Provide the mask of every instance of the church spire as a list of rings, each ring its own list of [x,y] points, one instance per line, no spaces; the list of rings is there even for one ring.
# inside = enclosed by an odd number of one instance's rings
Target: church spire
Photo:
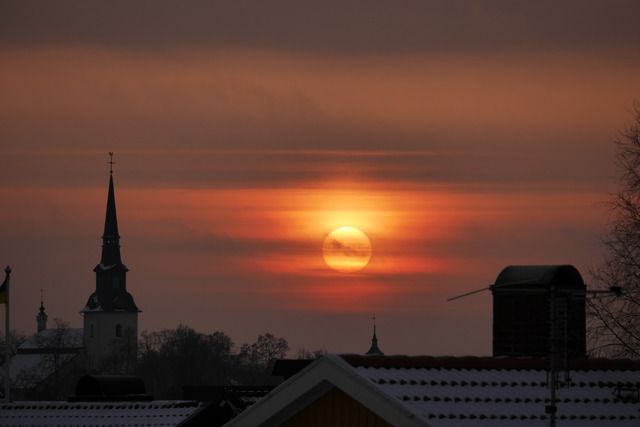
[[[43,303],[43,291],[42,289],[40,290],[41,296],[41,303],[39,311],[39,314],[36,316],[38,329],[37,327],[38,332],[40,332],[46,329],[46,326],[48,318],[47,314],[45,313],[45,309]]]
[[[376,330],[375,317],[373,317],[373,332],[372,343],[370,348],[365,355],[381,355],[385,354],[379,349],[377,342]]]
[[[107,266],[121,264],[121,260],[118,229],[115,201],[113,178],[113,153],[109,152],[110,160],[108,163],[110,166],[110,175],[106,214],[104,232],[102,237],[103,241],[102,249],[101,264]]]
[[[81,311],[84,318],[84,341],[88,364],[91,369],[98,369],[102,363],[105,357],[109,357],[110,364],[114,362],[113,340],[131,340],[126,343],[137,342],[138,318],[139,309],[136,305],[132,296],[127,290],[127,277],[128,268],[122,263],[121,259],[113,179],[113,153],[110,151],[109,170],[110,174],[105,223],[102,239],[102,252],[100,262],[94,269],[96,276],[95,292],[90,295],[85,306]],[[127,359],[126,367],[130,365],[128,358],[123,355],[119,363]]]
[[[126,275],[128,268],[122,263],[121,258],[115,200],[113,177],[113,155],[111,151],[110,156],[110,174],[104,231],[102,238],[102,251],[100,263],[94,269],[96,276],[96,291],[91,296],[83,312],[90,310],[100,310],[109,312],[114,311],[139,312],[131,296],[127,291],[126,284]]]

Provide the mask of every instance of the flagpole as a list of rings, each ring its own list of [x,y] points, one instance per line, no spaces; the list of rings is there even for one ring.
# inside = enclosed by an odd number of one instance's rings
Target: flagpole
[[[10,402],[10,333],[10,328],[9,324],[10,314],[9,308],[10,294],[10,277],[11,269],[8,265],[5,269],[6,276],[5,280],[6,288],[6,297],[5,312],[6,316],[5,329],[5,382],[4,386],[5,390],[5,402]]]

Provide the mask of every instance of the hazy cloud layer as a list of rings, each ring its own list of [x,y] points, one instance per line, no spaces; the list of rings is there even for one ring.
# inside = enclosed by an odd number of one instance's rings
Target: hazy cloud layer
[[[79,311],[96,284],[93,269],[99,259],[108,177],[107,152],[115,152],[114,174],[123,259],[130,269],[129,288],[141,309],[140,328],[154,330],[186,324],[203,331],[223,330],[241,344],[268,332],[288,338],[292,347],[347,352],[368,350],[372,315],[378,314],[380,346],[387,353],[486,354],[490,351],[491,301],[486,294],[444,305],[446,298],[490,284],[507,264],[575,264],[585,276],[588,265],[599,260],[598,237],[607,221],[600,203],[616,188],[612,141],[627,119],[632,100],[640,96],[640,3],[633,1],[410,1],[406,2],[194,1],[155,1],[2,2],[0,17],[0,199],[0,260],[13,268],[16,328],[33,331],[42,287],[49,318],[62,317],[79,327]],[[353,275],[338,274],[325,266],[320,249],[327,234],[339,226],[357,226],[369,236],[373,247],[370,265]]]
[[[602,0],[515,2],[507,0],[450,2],[445,0],[431,1],[408,1],[400,3],[376,1],[365,4],[358,1],[301,2],[293,0],[269,1],[139,1],[135,3],[120,0],[91,2],[77,1],[56,2],[36,1],[4,2],[0,22],[0,39],[4,45],[32,47],[45,46],[103,46],[138,50],[195,47],[234,49],[284,50],[308,53],[359,55],[458,53],[464,54],[503,51],[514,53],[533,50],[600,49],[606,46],[631,47],[640,39],[640,32],[636,19],[640,12],[640,6],[634,0],[619,0],[614,3]]]

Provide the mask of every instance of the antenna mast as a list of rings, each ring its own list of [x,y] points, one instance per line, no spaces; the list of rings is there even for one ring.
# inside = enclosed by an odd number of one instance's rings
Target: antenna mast
[[[559,323],[558,314],[559,300],[564,295],[564,299],[577,299],[590,297],[595,298],[600,296],[613,295],[617,297],[622,294],[621,288],[616,286],[611,287],[607,290],[600,290],[558,289],[555,284],[551,284],[548,291],[549,305],[549,340],[548,357],[549,365],[547,376],[548,380],[547,383],[550,389],[550,404],[545,406],[545,412],[549,417],[551,427],[556,427],[556,414],[557,410],[556,401],[556,392],[560,382],[558,376],[558,359]],[[447,301],[451,301],[488,290],[498,289],[504,287],[520,284],[519,282],[513,282],[511,283],[503,283],[496,285],[492,285],[456,296],[447,299]],[[546,289],[518,288],[512,291],[524,294],[539,294],[547,291]],[[568,372],[567,353],[568,339],[564,340],[565,368]],[[567,322],[565,323],[564,327],[566,335]]]

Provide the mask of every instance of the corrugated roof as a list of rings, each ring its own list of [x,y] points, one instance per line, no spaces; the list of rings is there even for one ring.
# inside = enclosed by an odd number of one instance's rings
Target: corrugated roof
[[[353,366],[408,368],[454,368],[477,369],[546,369],[548,365],[547,358],[521,357],[490,357],[466,356],[462,357],[446,356],[409,356],[403,355],[381,356],[367,356],[356,354],[343,354],[339,356]],[[592,359],[586,358],[569,360],[569,368],[576,370],[640,370],[640,360],[624,359]]]
[[[332,388],[337,387],[386,421],[394,425],[446,427],[451,426],[473,427],[488,426],[545,426],[550,422],[545,408],[551,404],[547,360],[532,358],[368,356],[356,355],[327,355],[314,362],[229,423],[235,426],[253,426],[267,420],[268,425],[275,425],[288,419]],[[567,377],[562,373],[556,395],[556,417],[559,426],[640,426],[640,362],[632,360],[587,359],[573,361]]]
[[[159,426],[175,426],[204,406],[203,402],[187,401],[120,402],[73,402],[46,401],[42,402],[19,402],[0,404],[0,426],[49,426],[53,425],[68,426],[147,426],[152,427]]]
[[[544,407],[550,404],[550,393],[545,359],[422,357],[415,358],[403,356],[383,358],[378,357],[370,358],[357,355],[342,355],[343,359],[349,363],[356,374],[373,384],[380,392],[397,401],[429,425],[438,426],[464,425],[468,426],[495,425],[500,421],[522,425],[542,425],[549,421]],[[591,360],[575,361],[574,365],[580,367],[569,372],[568,380],[556,392],[557,418],[564,425],[640,425],[640,417],[638,401],[640,390],[640,365],[638,361],[597,359]]]

